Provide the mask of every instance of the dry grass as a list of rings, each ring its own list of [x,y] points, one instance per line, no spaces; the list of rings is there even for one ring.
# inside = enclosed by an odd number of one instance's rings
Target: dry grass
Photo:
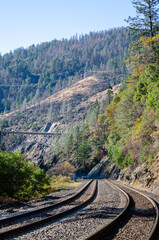
[[[82,183],[79,181],[77,182],[72,180],[71,177],[64,176],[60,176],[56,177],[57,176],[52,176],[51,185],[52,190],[53,192],[59,190],[63,189],[67,187],[76,187]]]
[[[36,104],[28,106],[25,110],[28,110],[32,108],[43,104],[54,103],[60,103],[67,102],[72,99],[76,99],[78,95],[82,95],[86,97],[87,95],[87,101],[83,101],[78,105],[79,107],[84,105],[87,104],[92,103],[96,101],[96,99],[100,102],[104,100],[105,99],[107,90],[102,91],[92,96],[91,89],[93,87],[95,88],[102,83],[102,80],[99,79],[93,76],[92,76],[81,80],[72,85],[72,86],[59,91]],[[21,111],[22,110],[18,110],[2,115],[0,115],[0,119],[4,117],[8,117],[11,115],[16,113],[17,112]],[[113,90],[114,94],[116,94],[117,93],[119,89],[121,84],[119,84],[115,86],[114,85]]]
[[[106,94],[108,90],[109,89],[102,91],[96,94],[89,98],[88,99],[86,102],[81,102],[80,106],[79,104],[78,107],[82,107],[83,106],[87,103],[87,104],[91,103],[95,103],[96,99],[97,100],[100,102],[104,101],[106,97]],[[120,88],[121,84],[119,84],[114,86],[113,85],[112,89],[114,96],[116,95]]]

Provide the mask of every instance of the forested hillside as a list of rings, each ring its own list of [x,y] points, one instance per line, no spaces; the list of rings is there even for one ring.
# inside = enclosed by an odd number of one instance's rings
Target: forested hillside
[[[24,107],[28,104],[32,104],[45,98],[58,91],[87,76],[91,75],[92,71],[107,71],[112,73],[107,84],[114,85],[122,81],[126,74],[126,69],[124,61],[127,57],[128,53],[128,46],[130,41],[130,37],[127,28],[118,28],[100,32],[92,32],[88,35],[84,35],[72,37],[70,40],[62,39],[61,41],[55,40],[35,46],[33,45],[26,49],[21,48],[0,57],[0,112],[8,111]],[[104,79],[104,73],[102,73]]]
[[[137,164],[145,162],[148,166],[158,153],[159,149],[158,147],[159,137],[159,124],[158,120],[159,114],[159,31],[158,22],[159,18],[158,13],[159,10],[158,5],[158,1],[148,1],[133,1],[133,4],[137,12],[136,18],[129,18],[130,28],[134,30],[134,37],[141,37],[135,39],[132,43],[130,49],[131,55],[127,62],[127,66],[133,71],[127,82],[127,88],[120,92],[114,99],[107,109],[104,115],[100,116],[99,123],[108,124],[107,131],[108,135],[107,137],[108,151],[110,158],[116,162],[116,164],[122,168],[133,163]]]
[[[153,184],[159,185],[159,179],[158,175],[159,167],[158,161],[159,157],[159,31],[158,22],[159,18],[158,14],[159,10],[158,5],[158,1],[145,1],[141,0],[132,2],[137,12],[136,18],[129,18],[130,23],[130,27],[134,32],[134,39],[130,46],[130,57],[127,61],[127,66],[130,70],[132,74],[129,77],[124,88],[120,90],[111,103],[105,110],[103,114],[98,115],[98,125],[96,132],[103,132],[105,138],[104,145],[108,152],[109,158],[121,169],[123,169],[125,180],[133,181],[137,181],[143,184],[143,186],[150,186]]]
[[[30,176],[36,176],[40,178],[44,176],[39,195],[44,190],[43,186],[47,183],[47,191],[50,191],[48,178],[44,171],[50,176],[68,175],[76,172],[78,176],[86,175],[103,157],[107,162],[104,176],[108,176],[116,171],[116,177],[134,183],[139,183],[147,187],[153,186],[159,188],[159,65],[159,9],[157,0],[131,0],[137,12],[137,16],[128,19],[130,31],[124,28],[115,29],[72,38],[68,40],[64,39],[60,41],[55,40],[25,49],[18,49],[11,53],[1,56],[0,63],[0,112],[21,109],[1,116],[0,129],[8,131],[17,130],[50,132],[59,131],[62,135],[49,138],[42,136],[29,137],[3,134],[1,145],[2,150],[20,151],[27,159],[40,166],[43,170],[24,163],[24,157],[20,155],[0,152],[0,164],[8,168],[8,162],[4,159],[10,159],[9,166],[14,169],[14,165],[21,163],[22,172],[29,166],[32,175],[25,175],[29,180],[29,184],[25,185],[25,177],[22,186],[25,190],[23,198],[30,198],[32,194],[32,186],[34,182],[30,182]],[[10,180],[4,190],[7,197],[10,191]],[[12,196],[20,198],[19,191],[14,196],[11,191]],[[17,174],[22,173],[18,166]],[[2,177],[2,186],[6,177]],[[15,158],[19,158],[19,162],[15,162]],[[12,171],[8,173],[13,177]],[[112,85],[123,82],[116,86]],[[36,186],[39,188],[39,181]],[[132,37],[130,42],[130,32]],[[4,172],[3,167],[0,172]],[[22,190],[20,186],[18,191]]]
[[[133,182],[139,182],[146,186],[157,184],[159,188],[159,58],[159,9],[157,0],[139,0],[132,1],[137,13],[136,18],[129,18],[129,31],[125,28],[113,29],[72,38],[68,40],[64,39],[60,41],[55,40],[25,49],[18,49],[11,53],[1,56],[0,63],[0,112],[21,109],[1,116],[0,129],[8,131],[16,130],[39,131],[61,131],[60,137],[49,138],[39,137],[22,137],[4,135],[1,144],[1,148],[6,151],[11,150],[17,150],[24,154],[26,158],[43,168],[49,176],[62,174],[67,175],[76,171],[79,176],[86,175],[106,155],[109,159],[109,163],[118,168],[123,179]],[[132,36],[130,43],[130,32]]]
[[[125,175],[123,176],[131,181],[141,181],[143,185],[150,186],[153,182],[159,184],[159,179],[158,175],[159,167],[158,161],[159,157],[159,41],[158,12],[159,10],[157,1],[132,1],[137,10],[138,14],[136,18],[129,18],[130,24],[130,28],[133,32],[134,39],[130,46],[130,56],[127,60],[127,67],[131,73],[125,84],[114,98],[111,103],[107,100],[103,113],[100,113],[100,105],[96,102],[93,108],[89,109],[85,122],[81,129],[77,129],[65,139],[65,147],[61,147],[59,152],[61,158],[67,158],[77,159],[77,162],[83,169],[88,170],[101,159],[103,155],[107,154],[110,160],[116,164],[120,169],[124,169]],[[135,172],[133,177],[133,171]]]

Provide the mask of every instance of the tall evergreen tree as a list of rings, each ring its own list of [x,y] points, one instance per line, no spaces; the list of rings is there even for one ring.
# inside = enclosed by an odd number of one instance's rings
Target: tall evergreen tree
[[[133,5],[136,9],[136,17],[129,17],[127,21],[129,24],[129,29],[134,31],[134,37],[138,37],[143,36],[148,37],[152,37],[158,33],[159,33],[159,14],[158,16],[159,10],[159,0],[132,0],[132,3]]]

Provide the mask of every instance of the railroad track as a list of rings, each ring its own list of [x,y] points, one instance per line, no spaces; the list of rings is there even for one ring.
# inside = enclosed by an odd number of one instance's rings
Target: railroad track
[[[117,189],[122,191],[125,195],[127,199],[127,204],[123,211],[112,221],[108,224],[103,226],[94,233],[83,240],[99,240],[122,239],[120,240],[127,239],[148,240],[157,239],[155,236],[159,220],[159,215],[158,208],[155,202],[144,194],[137,191],[131,188],[122,185],[118,183],[113,183],[113,184]],[[112,182],[108,182],[111,184],[112,185]]]
[[[15,215],[19,215],[24,213],[48,206],[50,206],[59,202],[63,202],[62,201],[75,195],[83,189],[90,181],[91,180],[85,180],[81,182],[81,183],[74,187],[70,187],[63,189],[62,189],[59,191],[54,192],[48,195],[41,197],[42,198],[32,200],[28,202],[15,201],[11,201],[6,203],[2,203],[0,206],[0,220],[4,218],[9,218]]]
[[[55,204],[25,213],[15,216],[3,219],[0,220],[1,229],[0,230],[0,239],[8,239],[8,238],[21,232],[24,232],[29,230],[51,222],[56,221],[84,207],[92,201],[95,197],[97,193],[98,184],[97,180],[95,181],[91,180],[76,194],[75,195]],[[31,220],[28,224],[27,218],[31,218]],[[57,208],[61,209],[59,210],[61,211],[57,212]],[[50,210],[54,210],[54,212],[50,212]],[[84,198],[86,198],[81,200],[82,196]],[[62,209],[58,207],[63,206]],[[33,221],[32,218],[34,219]]]
[[[42,239],[48,236],[53,237],[47,239],[56,239],[56,235],[60,239],[82,239],[89,240],[96,239],[94,240],[103,239],[101,240],[108,239],[135,239],[139,240],[141,239],[145,240],[156,239],[154,235],[158,220],[158,211],[154,202],[146,196],[132,189],[125,186],[113,183],[106,181],[106,183],[110,185],[110,189],[109,192],[112,192],[113,197],[115,191],[125,196],[123,204],[117,209],[117,204],[114,210],[114,214],[106,214],[107,209],[113,211],[113,208],[108,207],[104,208],[98,208],[94,204],[95,210],[90,206],[94,203],[97,204],[97,198],[94,197],[98,194],[97,193],[94,188],[91,195],[85,203],[77,198],[77,204],[74,209],[75,212],[82,207],[86,207],[84,211],[77,212],[77,216],[72,214],[72,206],[74,203],[69,203],[70,206],[68,211],[65,213],[61,212],[60,214],[56,214],[56,217],[48,216],[52,218],[45,221],[45,219],[40,222],[38,221],[32,225],[25,226],[25,229],[18,229],[18,232],[22,231],[23,232],[33,228],[38,227],[39,231],[31,232],[27,234],[25,239]],[[17,234],[17,230],[11,230],[11,232],[5,233],[0,237],[2,239],[7,239],[14,234]],[[91,226],[90,223],[96,222],[101,213],[104,213],[102,225],[97,223],[96,226],[98,227]],[[69,236],[70,232],[75,228],[74,232],[78,231],[76,225],[76,221],[78,226],[83,223],[82,229],[80,234],[73,233]],[[66,214],[71,214],[70,216],[62,220],[63,223],[53,221],[58,220],[64,217],[68,215]],[[110,195],[105,202],[106,205],[113,200]],[[88,234],[96,230],[100,225],[104,227],[99,229],[90,236]],[[111,222],[104,226],[104,221]],[[52,227],[45,223],[49,223],[53,222]],[[82,223],[78,216],[80,213]],[[60,233],[60,229],[66,231]],[[87,210],[88,208],[88,217],[86,214]],[[97,183],[93,183],[97,187]],[[93,216],[94,220],[90,220]],[[120,214],[118,210],[120,208]],[[114,187],[114,192],[112,190]],[[86,205],[91,203],[91,205]],[[84,232],[88,229],[86,233]],[[85,235],[86,237],[81,237]],[[40,230],[41,228],[44,230]],[[80,238],[77,236],[81,236]]]
[[[52,224],[42,227],[33,232],[29,232],[25,235],[19,236],[18,240],[29,239],[35,240],[40,239],[51,239],[62,240],[60,239],[67,240],[74,240],[76,239],[81,240],[85,236],[87,236],[96,229],[103,225],[105,222],[109,222],[119,214],[125,206],[126,202],[126,199],[122,192],[117,191],[115,187],[111,187],[110,185],[106,184],[104,179],[98,181],[98,194],[96,198],[87,206],[80,211]]]
[[[56,208],[65,204],[66,204],[72,200],[74,200],[86,191],[89,186],[93,180],[90,180],[90,181],[83,186],[83,187],[78,190],[76,194],[74,194],[70,197],[68,197],[63,200],[56,203],[51,203],[44,207],[40,207],[36,209],[32,210],[30,210],[24,213],[20,213],[14,216],[4,217],[6,218],[0,219],[0,227],[3,224],[9,223],[10,222],[15,221],[22,218],[37,214],[43,211],[51,210],[52,208],[52,210]]]

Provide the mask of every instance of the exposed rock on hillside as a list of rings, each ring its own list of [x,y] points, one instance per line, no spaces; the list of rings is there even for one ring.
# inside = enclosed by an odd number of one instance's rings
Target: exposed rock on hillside
[[[26,109],[13,112],[9,113],[5,115],[5,119],[11,122],[10,126],[3,129],[10,131],[14,130],[19,131],[24,131],[55,132],[65,132],[69,123],[70,123],[73,127],[75,123],[80,125],[81,120],[85,118],[88,108],[94,104],[97,99],[100,102],[104,101],[106,97],[107,89],[107,81],[104,79],[99,79],[92,76],[79,81],[74,84],[70,87],[62,90],[54,94],[42,101],[37,104],[26,107]],[[45,163],[52,158],[54,150],[54,145],[56,141],[57,143],[59,137],[31,136],[26,136],[26,138],[21,140],[17,139],[15,144],[9,143],[7,139],[5,145],[6,150],[17,150],[21,152],[31,161],[37,164]],[[116,94],[120,87],[120,83],[112,88],[113,93]],[[17,138],[17,135],[12,138]]]
[[[134,165],[128,167],[123,170],[120,170],[114,163],[109,160],[109,157],[105,156],[100,162],[100,163],[95,166],[89,173],[87,176],[91,178],[102,178],[104,177],[116,180],[119,180],[128,184],[130,184],[136,187],[148,189],[154,193],[158,193],[159,191],[159,155],[157,155],[150,165],[151,166],[147,166],[146,163],[142,163],[137,165],[132,166]]]
[[[119,177],[119,180],[121,180],[130,184],[136,185],[144,188],[148,188],[152,191],[156,193],[158,193],[159,189],[159,155],[156,156],[156,157],[148,167],[146,163],[139,164],[138,166],[132,166],[124,170],[121,170]]]
[[[110,161],[108,156],[105,156],[100,162],[100,163],[95,166],[89,173],[87,176],[90,178],[106,178],[117,179],[119,177],[120,169],[117,167],[116,167],[114,163]]]

